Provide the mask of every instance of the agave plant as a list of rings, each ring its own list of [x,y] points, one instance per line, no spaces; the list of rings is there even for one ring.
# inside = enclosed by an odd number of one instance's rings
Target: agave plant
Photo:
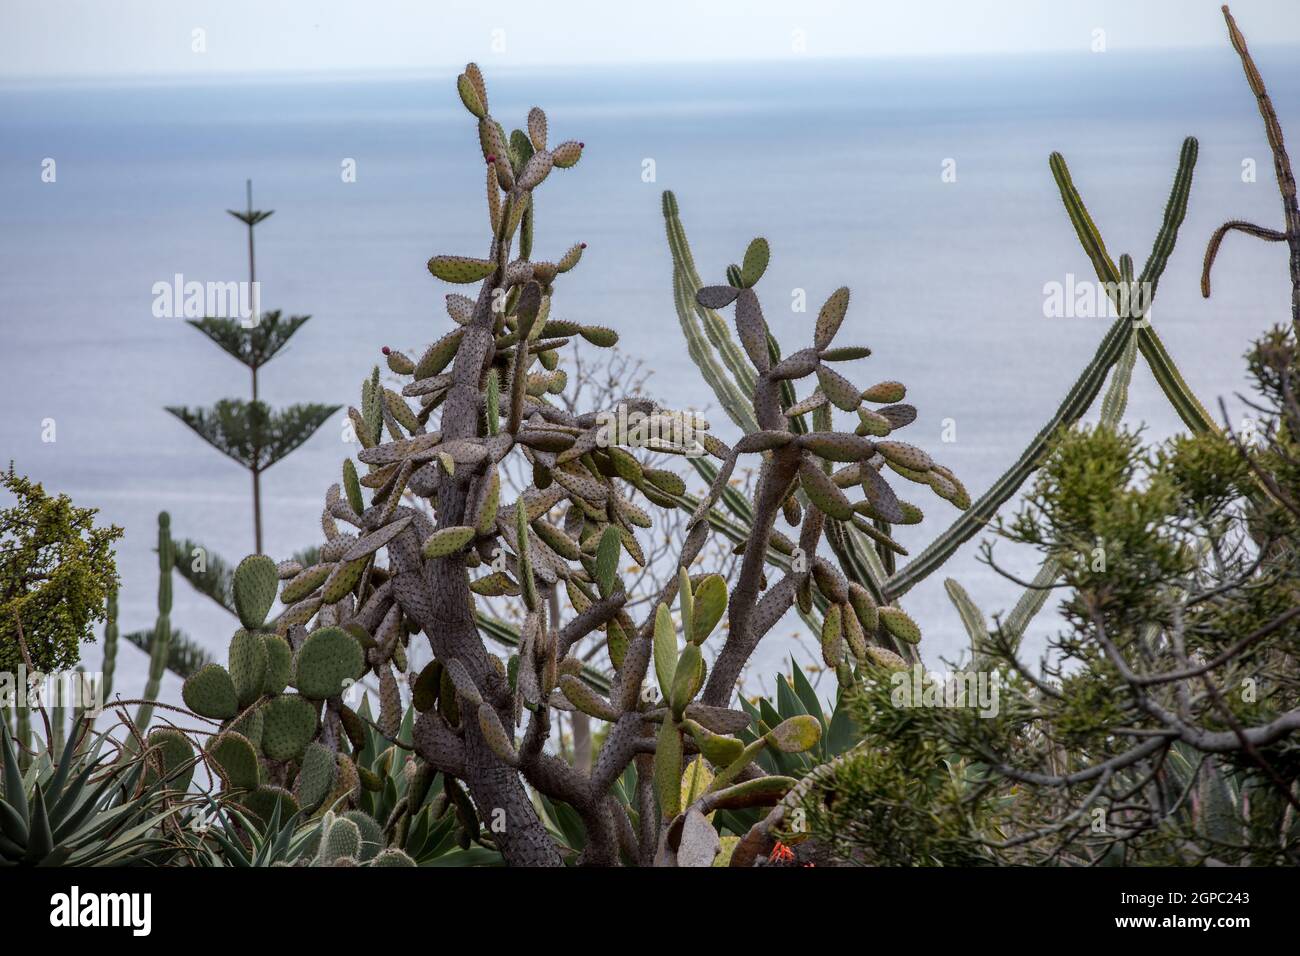
[[[100,752],[108,736],[102,733],[88,746],[82,748],[80,732],[71,732],[57,761],[47,748],[40,753],[25,774],[19,772],[18,755],[7,726],[0,722],[0,739],[3,745],[3,789],[0,793],[0,866],[34,865],[49,866],[122,865],[170,858],[176,841],[165,832],[165,822],[180,810],[183,804],[166,799],[165,778],[147,779],[148,760],[139,755],[113,761]]]
[[[282,804],[275,805],[268,820],[263,821],[233,805],[225,805],[209,798],[207,803],[209,815],[216,823],[198,831],[189,849],[191,858],[198,866],[249,868],[292,864],[309,853],[312,841],[319,836],[320,821],[304,821],[302,810],[282,817]]]

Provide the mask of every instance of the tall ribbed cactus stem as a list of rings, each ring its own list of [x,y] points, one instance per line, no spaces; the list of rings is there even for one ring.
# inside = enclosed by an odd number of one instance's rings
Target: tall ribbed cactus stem
[[[105,701],[111,696],[116,661],[119,632],[118,625],[118,609],[117,590],[115,589],[109,593],[107,600],[102,663],[102,693]]]
[[[140,705],[136,717],[137,728],[142,732],[147,728],[152,716],[153,709],[152,702],[158,695],[168,659],[171,632],[170,613],[172,606],[172,579],[173,555],[169,516],[167,512],[160,512],[158,520],[158,555],[159,559],[158,612],[151,648],[149,676],[143,696],[146,703]]]

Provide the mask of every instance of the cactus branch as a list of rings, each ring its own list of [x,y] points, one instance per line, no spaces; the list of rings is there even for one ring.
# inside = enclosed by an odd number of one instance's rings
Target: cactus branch
[[[1246,41],[1228,7],[1224,5],[1222,9],[1231,42],[1240,59],[1250,88],[1255,97],[1272,155],[1283,208],[1285,229],[1279,232],[1239,221],[1230,221],[1219,228],[1213,235],[1207,248],[1202,272],[1202,295],[1210,296],[1210,271],[1224,235],[1234,229],[1268,241],[1287,241],[1289,248],[1289,266],[1292,288],[1292,325],[1300,330],[1300,203],[1297,198],[1297,187],[1289,156],[1285,147],[1283,132],[1263,79],[1247,47]]]

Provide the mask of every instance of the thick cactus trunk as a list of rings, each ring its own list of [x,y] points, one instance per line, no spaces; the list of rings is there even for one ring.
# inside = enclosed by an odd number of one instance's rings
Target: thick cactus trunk
[[[405,614],[420,623],[438,660],[457,659],[465,666],[485,699],[496,705],[504,721],[508,721],[508,687],[492,665],[476,625],[468,572],[458,555],[423,561],[416,531],[408,530],[389,548],[395,570],[394,593]],[[503,857],[509,865],[559,866],[562,862],[557,849],[537,815],[516,770],[502,762],[487,745],[476,721],[465,721],[465,780],[481,815],[489,827],[504,814],[504,831],[494,832]],[[467,328],[452,369],[455,379],[441,421],[445,439],[470,438],[477,434],[479,385],[484,366],[493,348],[491,301],[492,282],[487,282],[480,295],[473,324]],[[464,522],[469,480],[463,477],[455,482],[445,482],[439,494],[439,520],[444,527]]]
[[[404,613],[422,627],[438,660],[459,659],[487,699],[496,703],[505,699],[507,690],[498,672],[493,668],[476,627],[467,572],[457,557],[422,562],[418,535],[413,530],[406,531],[389,548],[396,574],[393,579],[394,593]],[[503,856],[509,865],[561,865],[559,854],[534,810],[516,771],[499,760],[486,744],[476,722],[465,721],[465,781],[483,819],[490,827],[504,816],[504,830],[494,833]]]

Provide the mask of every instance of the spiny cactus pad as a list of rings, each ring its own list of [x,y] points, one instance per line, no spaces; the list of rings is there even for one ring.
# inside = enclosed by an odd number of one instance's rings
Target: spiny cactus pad
[[[359,861],[364,863],[373,859],[386,846],[381,826],[373,817],[362,811],[354,810],[343,813],[340,819],[349,821],[356,825],[361,837],[361,841],[357,857]]]
[[[275,562],[265,555],[250,555],[240,562],[234,573],[232,585],[232,596],[242,625],[249,630],[260,628],[265,622],[267,615],[275,600],[278,586],[278,577]]]
[[[475,527],[463,526],[450,526],[435,531],[426,539],[422,546],[422,552],[425,557],[432,559],[444,557],[461,550],[474,539],[476,532]]]
[[[916,644],[921,640],[921,631],[913,619],[900,608],[886,606],[878,608],[878,613],[880,622],[890,634],[909,643]]]
[[[417,867],[416,862],[402,850],[395,848],[388,848],[379,853],[370,863],[371,867]]]
[[[491,274],[495,267],[495,263],[489,260],[460,256],[452,256],[442,255],[431,258],[428,263],[428,269],[434,276],[447,282],[463,284],[479,281]]]
[[[229,719],[239,713],[238,698],[234,683],[226,669],[216,664],[207,664],[186,679],[182,688],[182,699],[186,706],[200,716],[215,720]]]
[[[810,749],[816,745],[821,735],[821,726],[817,717],[806,714],[789,718],[779,724],[768,733],[765,738],[770,745],[784,753],[799,753]]]
[[[334,786],[336,771],[335,754],[321,743],[312,742],[307,747],[303,755],[297,783],[299,801],[304,808],[312,810],[321,805]]]
[[[275,634],[262,634],[261,637],[267,653],[267,663],[262,694],[274,695],[283,693],[292,676],[292,649],[284,638]]]
[[[356,859],[361,849],[361,834],[356,824],[350,820],[338,818],[331,821],[322,838],[320,847],[316,860],[316,865],[327,865],[335,863],[342,858]]]
[[[262,704],[263,726],[262,750],[269,759],[279,761],[289,760],[298,758],[315,735],[318,723],[316,705],[305,698],[297,695],[281,695]]]
[[[225,729],[242,734],[252,743],[255,749],[260,749],[262,743],[264,724],[262,709],[258,708],[244,713],[237,719],[231,722]]]
[[[255,790],[260,783],[260,769],[256,750],[248,739],[242,735],[228,730],[220,735],[208,746],[208,753],[224,782],[226,789],[237,790]]]
[[[875,646],[869,646],[867,650],[867,656],[876,664],[890,671],[898,671],[907,670],[908,666],[901,656],[890,650]]]
[[[268,660],[268,650],[261,634],[241,629],[232,637],[228,654],[228,669],[235,688],[240,709],[247,707],[261,695],[265,683]]]
[[[310,634],[297,653],[295,685],[301,695],[314,700],[322,700],[337,696],[344,688],[344,682],[357,679],[364,669],[364,653],[357,639],[338,627],[325,627]]]

